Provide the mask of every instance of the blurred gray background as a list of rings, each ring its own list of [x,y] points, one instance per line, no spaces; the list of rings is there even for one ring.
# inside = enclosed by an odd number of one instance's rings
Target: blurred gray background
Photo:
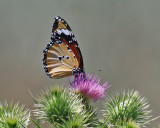
[[[135,89],[141,92],[148,100],[151,105],[150,107],[153,111],[152,113],[154,117],[160,115],[160,103],[158,99],[160,90],[160,0],[78,0],[56,0],[1,0],[0,3],[0,101],[8,100],[9,101],[20,102],[20,104],[25,104],[26,108],[33,109],[33,100],[29,93],[28,88],[35,95],[39,94],[40,90],[43,90],[48,87],[57,84],[63,85],[66,82],[68,82],[68,78],[58,79],[50,79],[46,74],[43,68],[42,60],[43,56],[42,51],[50,41],[51,29],[55,16],[61,16],[67,21],[74,33],[79,43],[83,55],[86,72],[90,72],[101,69],[101,72],[93,72],[102,78],[101,83],[102,85],[107,80],[112,86],[107,90],[107,94],[120,89]],[[160,119],[153,122],[151,126],[157,126]]]

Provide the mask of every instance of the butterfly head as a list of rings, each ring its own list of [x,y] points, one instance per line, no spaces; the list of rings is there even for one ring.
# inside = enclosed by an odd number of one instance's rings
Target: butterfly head
[[[80,74],[83,74],[84,79],[85,77],[85,72],[83,68],[73,68],[72,74],[76,77]]]

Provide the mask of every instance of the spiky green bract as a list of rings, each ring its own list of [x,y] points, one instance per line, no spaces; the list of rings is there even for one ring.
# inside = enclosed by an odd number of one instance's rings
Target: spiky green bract
[[[49,122],[53,125],[57,127],[64,126],[67,124],[74,123],[76,122],[81,123],[84,125],[83,123],[86,122],[87,114],[89,114],[85,112],[83,103],[82,105],[82,101],[79,97],[79,95],[77,95],[73,94],[71,90],[70,91],[66,89],[56,87],[52,87],[54,88],[49,89],[44,92],[43,92],[40,94],[42,95],[35,99],[37,103],[36,106],[35,114],[37,117],[39,119],[45,122],[45,121]],[[81,120],[83,120],[83,122],[78,122]]]
[[[104,115],[110,124],[114,125],[118,123],[121,126],[126,123],[127,123],[132,120],[133,121],[138,125],[140,126],[144,126],[145,122],[148,121],[151,116],[150,113],[150,112],[152,112],[147,110],[149,106],[149,105],[146,98],[139,94],[139,92],[137,91],[131,90],[133,91],[128,91],[127,93],[124,91],[119,92],[115,93],[111,96],[107,98],[108,100],[105,104],[105,106]]]
[[[4,104],[3,105],[0,101],[0,127],[3,128],[25,128],[23,127],[27,128],[27,127],[29,123],[30,115],[30,111],[27,109],[25,110],[23,105],[21,106],[20,107],[18,103],[14,105],[13,103],[8,104],[5,100]]]
[[[130,120],[128,121],[126,126],[128,126],[125,128],[140,128],[140,126],[134,121]]]

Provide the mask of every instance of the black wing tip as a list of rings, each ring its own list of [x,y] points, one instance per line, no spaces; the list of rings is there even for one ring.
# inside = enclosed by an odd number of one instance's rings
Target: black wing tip
[[[55,16],[54,20],[55,19],[56,20],[63,19],[59,16]]]
[[[54,20],[55,18],[55,22],[53,23],[57,23],[57,21],[61,21],[67,25],[65,26],[68,26],[67,22],[61,17],[59,16],[55,16]]]

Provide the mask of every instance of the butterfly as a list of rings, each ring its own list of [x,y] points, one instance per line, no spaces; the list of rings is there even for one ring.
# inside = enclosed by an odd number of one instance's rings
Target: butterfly
[[[65,20],[58,16],[56,18],[55,16],[55,21],[53,24],[51,38],[50,42],[47,46],[43,52],[44,57],[43,60],[44,69],[45,69],[47,75],[51,78],[60,78],[73,75],[77,75],[81,73],[84,73],[83,60],[83,58],[79,47],[76,39],[71,29]]]

